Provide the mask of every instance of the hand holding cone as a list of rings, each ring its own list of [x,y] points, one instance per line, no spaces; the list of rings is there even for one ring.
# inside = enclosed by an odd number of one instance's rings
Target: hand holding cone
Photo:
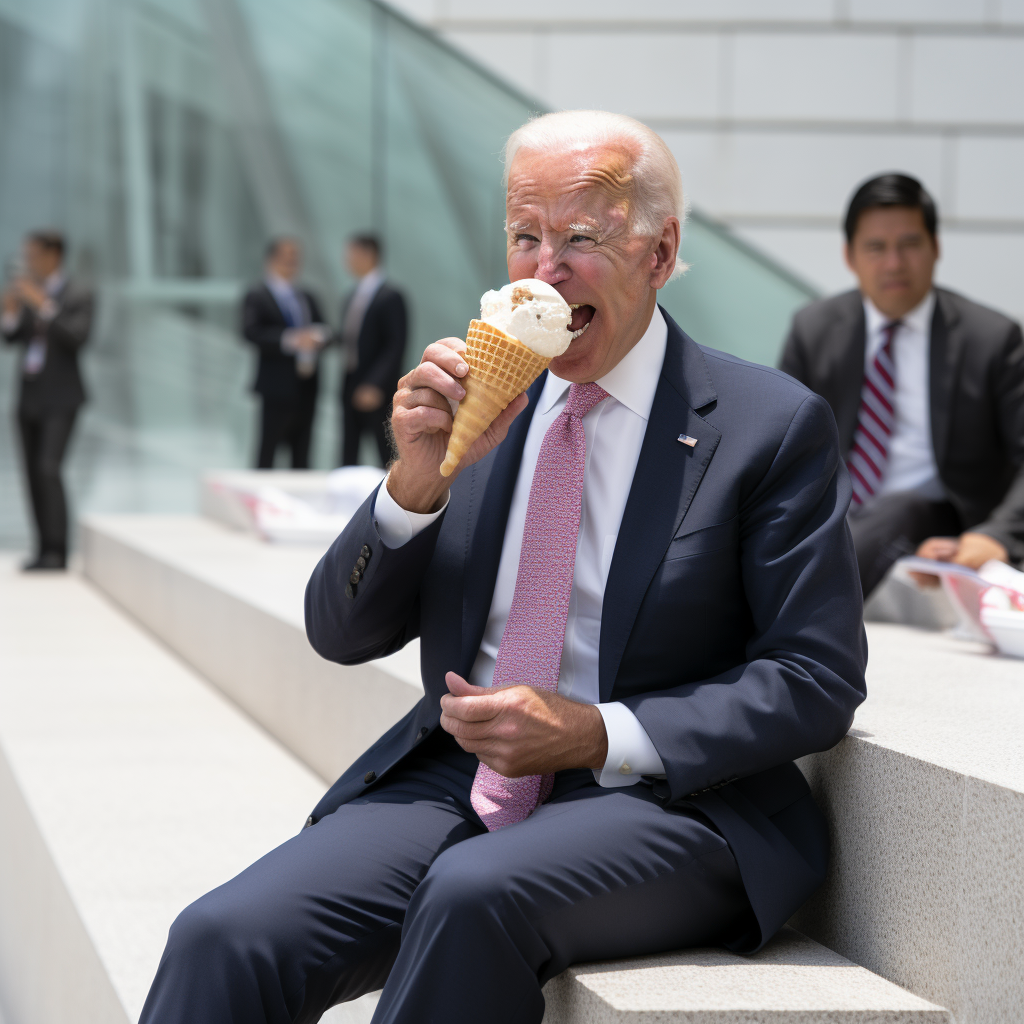
[[[539,355],[513,337],[483,321],[474,319],[470,323],[466,338],[467,347],[464,356],[470,370],[461,382],[467,392],[456,412],[445,458],[440,468],[442,476],[450,476],[471,447],[509,403],[528,389],[551,362],[551,358]]]

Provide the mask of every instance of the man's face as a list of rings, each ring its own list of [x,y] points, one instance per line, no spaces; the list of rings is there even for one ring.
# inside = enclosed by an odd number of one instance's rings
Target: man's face
[[[642,237],[631,230],[632,156],[622,145],[612,144],[574,152],[518,151],[510,168],[507,199],[507,258],[510,281],[534,277],[553,285],[570,305],[579,305],[572,315],[571,330],[586,329],[563,354],[552,361],[550,370],[560,377],[579,383],[597,380],[612,369],[638,341],[650,323],[658,289],[667,281],[674,267],[679,238],[677,218],[668,218],[661,238]]]
[[[301,248],[297,242],[287,240],[280,243],[268,263],[270,271],[285,280],[290,281],[296,278],[301,268]]]
[[[346,255],[346,262],[348,270],[354,277],[361,278],[372,271],[377,266],[377,257],[372,248],[351,243],[347,246]]]
[[[59,268],[61,262],[59,253],[55,250],[46,247],[31,239],[27,239],[23,246],[23,255],[25,266],[30,277],[41,283],[52,273]]]
[[[884,207],[867,210],[860,216],[852,242],[845,249],[847,264],[858,278],[861,291],[887,318],[900,318],[919,304],[931,289],[935,264],[940,255],[937,241],[928,233],[920,209],[904,207]]]

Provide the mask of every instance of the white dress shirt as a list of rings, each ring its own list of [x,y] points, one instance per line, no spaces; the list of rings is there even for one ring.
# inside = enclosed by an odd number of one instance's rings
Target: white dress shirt
[[[64,287],[67,280],[62,268],[58,267],[43,281],[43,288],[48,297],[36,311],[36,326],[44,329],[60,310],[56,302],[56,297]],[[23,372],[31,377],[41,372],[45,364],[47,351],[47,342],[45,334],[40,334],[30,340],[25,353],[22,366]],[[15,331],[21,319],[22,311],[11,313],[4,313],[0,325],[0,330],[9,335]]]
[[[922,302],[903,317],[893,339],[892,356],[895,369],[895,423],[889,446],[885,471],[878,494],[886,494],[901,491],[912,491],[938,501],[945,497],[940,481],[932,444],[929,379],[930,330],[935,301],[934,291],[929,293]],[[867,334],[865,352],[865,369],[870,366],[883,342],[883,329],[889,318],[879,311],[869,299],[864,298]]]
[[[346,309],[343,324],[343,342],[346,352],[346,368],[350,371],[358,367],[358,338],[367,310],[385,280],[381,269],[376,267],[360,278]]]
[[[611,396],[598,404],[582,419],[587,444],[579,537],[557,691],[571,700],[598,705],[608,735],[608,752],[604,768],[594,776],[603,787],[634,785],[642,775],[664,775],[664,766],[652,742],[635,715],[620,702],[599,704],[599,649],[604,591],[622,517],[642,444],[666,352],[667,324],[657,307],[646,333],[614,369],[596,382]],[[542,439],[564,407],[571,383],[549,373],[528,430],[505,533],[494,592],[480,649],[469,676],[471,684],[490,686],[500,643],[513,600],[530,490]],[[442,513],[414,514],[399,507],[384,485],[379,491],[373,514],[379,535],[388,547],[401,546]]]

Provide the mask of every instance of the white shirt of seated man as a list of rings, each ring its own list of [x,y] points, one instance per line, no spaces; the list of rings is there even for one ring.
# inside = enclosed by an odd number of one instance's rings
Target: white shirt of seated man
[[[607,114],[575,112],[563,138],[557,131],[528,141],[519,133],[510,140],[506,205],[507,261],[510,281],[535,278],[553,285],[573,309],[570,348],[553,360],[526,438],[483,641],[468,681],[449,670],[445,680],[450,692],[441,697],[441,726],[496,773],[512,778],[576,768],[592,768],[602,785],[630,785],[645,775],[665,774],[655,747],[633,714],[621,703],[599,704],[598,651],[605,581],[664,358],[668,328],[657,308],[657,293],[681,267],[678,257],[684,201],[676,163],[660,138],[637,131],[634,122]],[[570,383],[598,382],[610,396],[582,418],[586,443],[581,519],[557,692],[526,685],[489,687],[514,593],[529,496],[542,438],[565,404]],[[452,407],[466,395],[459,381],[468,371],[462,338],[445,338],[427,347],[419,365],[398,383],[391,421],[398,457],[376,499],[374,514],[384,544],[404,542],[446,507],[450,479],[439,474],[452,424]],[[529,404],[522,394],[501,413],[456,467],[456,475],[504,441],[511,423]],[[638,189],[634,171],[642,164],[648,187]]]
[[[603,771],[595,771],[596,780],[604,787],[632,785],[643,775],[664,775],[664,766],[651,740],[633,713],[620,702],[599,704],[599,646],[604,592],[614,549],[665,356],[668,326],[657,307],[646,332],[634,348],[597,383],[610,395],[583,418],[586,452],[580,530],[557,691],[572,700],[598,705],[608,734],[608,752]],[[513,598],[530,491],[542,439],[565,405],[570,382],[549,373],[528,431],[505,532],[494,593],[481,646],[469,677],[472,684],[489,687]],[[373,515],[378,532],[387,547],[399,547],[424,529],[444,511],[418,515],[400,508],[384,486],[380,487]]]

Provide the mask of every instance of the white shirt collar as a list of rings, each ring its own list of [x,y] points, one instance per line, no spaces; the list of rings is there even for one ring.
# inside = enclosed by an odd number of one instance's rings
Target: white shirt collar
[[[907,328],[925,336],[929,338],[931,322],[935,301],[934,291],[930,290],[923,300],[917,306],[902,317],[901,322]],[[890,322],[890,318],[884,315],[868,298],[864,297],[864,307],[866,319],[868,339],[873,339],[877,337],[885,325]]]
[[[59,267],[47,277],[43,283],[44,289],[49,297],[54,298],[61,290],[67,280],[62,267]]]
[[[384,274],[378,266],[359,279],[355,291],[359,296],[374,295],[384,280]]]
[[[268,272],[265,277],[265,282],[270,291],[275,295],[284,294],[294,294],[295,288],[293,283],[273,273]]]
[[[663,366],[666,351],[668,328],[660,309],[656,305],[649,326],[641,338],[613,369],[596,381],[609,395],[646,421],[649,417]],[[546,413],[565,395],[571,383],[556,376],[550,370],[537,406],[539,413]]]

